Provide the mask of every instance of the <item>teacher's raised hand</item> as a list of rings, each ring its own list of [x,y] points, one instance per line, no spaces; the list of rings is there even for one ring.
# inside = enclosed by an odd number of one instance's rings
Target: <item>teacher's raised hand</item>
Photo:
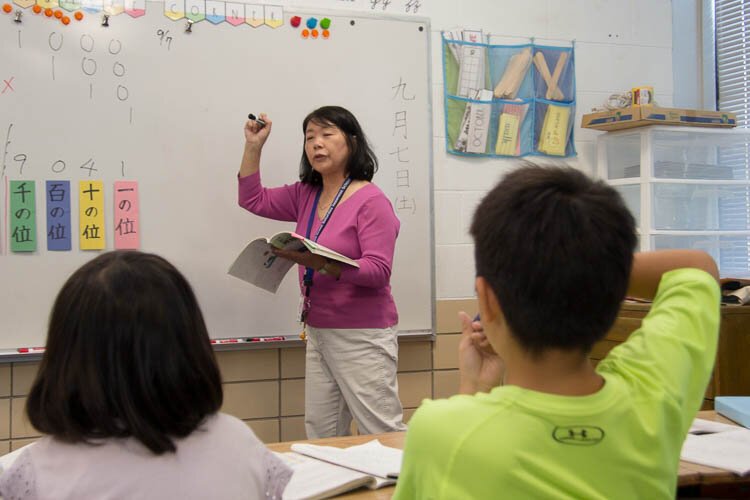
[[[244,131],[246,143],[246,146],[254,146],[258,148],[262,148],[270,133],[272,126],[272,122],[265,113],[261,113],[258,119],[248,119],[245,124]]]
[[[259,123],[258,119],[248,119],[244,125],[245,144],[239,172],[240,178],[254,174],[259,170],[261,151],[271,131],[272,126],[272,122],[265,113],[261,113],[259,117],[263,124]]]

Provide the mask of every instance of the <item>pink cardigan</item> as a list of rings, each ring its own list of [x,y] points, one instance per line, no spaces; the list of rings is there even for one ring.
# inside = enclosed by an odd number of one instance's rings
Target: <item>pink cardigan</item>
[[[400,225],[390,201],[377,186],[369,183],[337,206],[318,240],[321,244],[357,261],[359,268],[343,265],[340,279],[315,273],[310,293],[311,306],[307,321],[310,326],[321,328],[387,328],[397,324],[398,316],[390,285],[390,278],[395,244]],[[239,179],[239,205],[256,215],[282,221],[295,221],[297,234],[306,235],[309,217],[318,187],[298,182],[276,188],[263,188],[259,172]],[[321,221],[316,215],[309,238],[313,238]],[[299,280],[302,291],[303,267],[299,265]]]

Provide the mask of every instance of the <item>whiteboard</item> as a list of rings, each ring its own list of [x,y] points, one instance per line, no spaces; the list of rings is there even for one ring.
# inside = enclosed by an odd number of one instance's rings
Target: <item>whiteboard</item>
[[[299,294],[296,271],[288,274],[275,296],[227,275],[228,266],[250,240],[294,227],[254,216],[237,205],[237,174],[244,143],[242,128],[248,113],[266,112],[274,121],[273,132],[263,151],[261,170],[266,187],[296,182],[303,141],[301,123],[305,115],[321,105],[344,105],[358,117],[379,159],[380,169],[373,180],[391,198],[401,223],[392,276],[392,286],[400,317],[399,331],[432,332],[434,294],[431,177],[431,106],[429,26],[424,18],[373,17],[361,13],[284,11],[285,23],[277,28],[195,22],[188,34],[186,21],[165,17],[162,3],[148,3],[144,17],[110,16],[108,28],[101,25],[101,14],[88,13],[82,21],[68,25],[25,11],[21,23],[13,23],[12,15],[0,17],[0,131],[3,149],[2,163],[0,280],[2,284],[0,348],[41,345],[45,339],[47,320],[55,295],[72,271],[100,252],[81,249],[76,235],[70,251],[47,251],[44,183],[48,180],[70,180],[72,227],[78,231],[78,181],[99,179],[104,185],[106,250],[114,249],[113,184],[120,180],[138,181],[141,250],[163,255],[183,272],[195,289],[212,337],[298,334],[299,326],[295,320]],[[31,180],[36,184],[37,251],[25,253],[10,251],[8,187],[12,180]],[[287,20],[293,15],[331,18],[330,38],[306,39]]]

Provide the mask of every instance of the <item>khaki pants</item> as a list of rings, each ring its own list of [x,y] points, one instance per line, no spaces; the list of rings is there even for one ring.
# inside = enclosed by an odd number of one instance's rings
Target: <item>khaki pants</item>
[[[391,328],[379,329],[321,329],[308,327],[306,355],[305,406],[305,426],[308,439],[349,435],[353,415],[360,433],[367,434],[405,430],[396,376],[398,347],[395,330]]]

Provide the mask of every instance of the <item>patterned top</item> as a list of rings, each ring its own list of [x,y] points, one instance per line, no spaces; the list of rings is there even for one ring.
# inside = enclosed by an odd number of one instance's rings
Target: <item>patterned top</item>
[[[80,499],[84,498],[109,499],[225,499],[258,498],[279,499],[293,471],[263,445],[245,423],[229,415],[218,413],[208,418],[206,422],[187,437],[175,440],[177,452],[155,455],[134,438],[106,439],[90,443],[64,443],[48,435],[26,447],[7,471],[0,476],[0,494],[4,500],[27,499]]]

